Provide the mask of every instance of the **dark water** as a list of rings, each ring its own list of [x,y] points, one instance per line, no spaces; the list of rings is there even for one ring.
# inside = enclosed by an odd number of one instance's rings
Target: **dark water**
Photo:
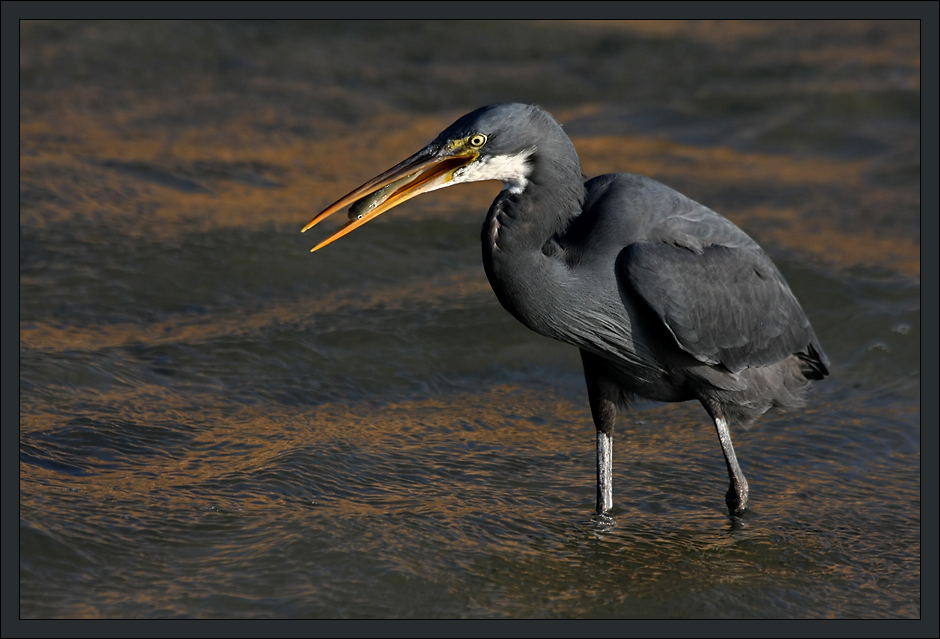
[[[19,608],[21,617],[602,617],[918,618],[921,614],[920,401],[920,40],[918,23],[380,23],[79,23],[21,23],[20,167]],[[499,306],[480,267],[479,226],[497,187],[487,182],[418,198],[315,255],[307,252],[327,231],[298,232],[313,214],[356,185],[421,147],[454,118],[483,104],[505,101],[540,102],[567,127],[588,175],[625,170],[653,176],[728,216],[759,240],[787,276],[834,365],[800,414],[771,414],[732,435],[751,488],[751,512],[733,524],[725,510],[726,470],[713,429],[699,405],[641,403],[617,425],[614,526],[594,523],[594,435],[576,349],[529,333]]]

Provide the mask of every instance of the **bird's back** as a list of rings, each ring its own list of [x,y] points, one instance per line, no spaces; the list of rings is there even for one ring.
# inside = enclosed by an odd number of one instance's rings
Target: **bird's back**
[[[693,399],[719,401],[729,416],[746,423],[772,407],[798,408],[808,383],[827,374],[828,361],[803,311],[780,273],[756,242],[729,220],[650,178],[629,174],[609,174],[587,181],[584,208],[561,240],[569,268],[580,278],[604,283],[608,290],[615,285],[632,343],[631,352],[648,361],[642,372],[620,346],[610,347],[610,338],[598,339],[588,350],[600,358],[595,364],[603,374],[615,378],[626,392],[666,401]]]

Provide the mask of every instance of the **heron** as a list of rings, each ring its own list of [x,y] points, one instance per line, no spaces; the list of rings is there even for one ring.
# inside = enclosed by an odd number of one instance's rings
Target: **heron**
[[[456,120],[421,150],[337,200],[304,225],[303,232],[350,204],[348,223],[310,250],[315,252],[387,211],[420,194],[463,183],[494,179],[503,185],[486,214],[481,233],[483,266],[499,303],[528,329],[579,348],[596,435],[596,513],[606,516],[613,509],[613,437],[617,415],[639,397],[662,402],[699,401],[715,425],[730,480],[725,501],[732,519],[745,513],[750,489],[732,445],[729,423],[749,424],[773,407],[791,411],[805,405],[805,394],[811,383],[828,375],[828,360],[806,315],[782,275],[758,244],[728,219],[651,178],[629,173],[606,174],[585,181],[574,144],[552,116],[537,105],[503,104],[482,107]]]

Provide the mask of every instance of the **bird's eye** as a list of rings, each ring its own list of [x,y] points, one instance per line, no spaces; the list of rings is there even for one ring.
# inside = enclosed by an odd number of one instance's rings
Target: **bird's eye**
[[[485,135],[477,133],[471,136],[468,141],[471,146],[476,147],[482,147],[486,143],[487,139]]]

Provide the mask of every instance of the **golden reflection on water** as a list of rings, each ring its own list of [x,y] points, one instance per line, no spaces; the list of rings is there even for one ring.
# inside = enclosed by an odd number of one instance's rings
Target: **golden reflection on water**
[[[700,414],[680,406],[663,406],[676,421],[676,428],[647,430],[629,427],[616,438],[616,488],[636,490],[684,512],[668,520],[621,496],[614,528],[585,536],[586,515],[570,518],[593,500],[593,429],[585,406],[503,383],[482,391],[391,403],[375,409],[335,404],[299,408],[234,406],[223,415],[203,415],[212,428],[190,430],[193,438],[169,454],[124,458],[117,468],[96,470],[97,460],[89,460],[93,473],[64,481],[61,473],[31,464],[20,464],[21,499],[27,509],[44,508],[47,521],[78,499],[98,505],[79,526],[90,529],[125,527],[138,535],[145,522],[121,521],[126,513],[168,517],[159,533],[161,551],[150,559],[189,576],[165,586],[175,593],[193,595],[192,571],[211,572],[238,558],[238,545],[264,542],[271,530],[300,530],[312,514],[324,510],[339,529],[351,521],[382,522],[384,551],[417,562],[412,568],[419,577],[444,568],[423,565],[422,542],[403,517],[432,516],[434,547],[463,561],[461,589],[480,582],[479,598],[498,593],[521,614],[570,614],[571,601],[595,600],[594,614],[601,614],[600,601],[626,614],[645,616],[715,614],[705,603],[718,594],[730,601],[746,598],[747,588],[816,587],[821,573],[834,582],[852,582],[868,590],[875,605],[885,586],[879,580],[917,579],[917,574],[898,575],[895,559],[870,555],[865,540],[867,504],[842,494],[834,505],[841,522],[821,522],[796,512],[790,520],[773,513],[778,504],[801,504],[826,512],[833,473],[801,473],[800,465],[774,477],[774,486],[755,483],[755,507],[765,515],[735,530],[721,510],[724,479],[720,452],[711,431]],[[191,422],[191,407],[217,404],[216,396],[180,395],[153,387],[101,394],[94,399],[109,405],[136,404],[140,393],[154,394],[132,418],[139,423]],[[315,475],[283,477],[295,485],[286,497],[280,484],[266,485],[258,476],[277,482],[290,457],[299,455]],[[847,595],[835,590],[828,597],[789,611],[795,616],[816,616],[820,601],[841,610]],[[46,428],[59,416],[31,414],[20,425],[25,434]],[[149,605],[161,602],[160,587],[123,595]],[[702,472],[688,454],[699,448],[711,453],[713,468]],[[428,465],[417,476],[388,457],[391,450],[396,461],[413,457]],[[491,454],[508,459],[505,479],[494,476]],[[492,554],[486,557],[465,551],[478,545],[482,534]],[[353,537],[335,553],[375,542]],[[544,502],[554,498],[553,520],[545,520]],[[814,500],[784,499],[794,491],[810,493]],[[553,424],[539,425],[531,419],[553,414]],[[526,470],[530,459],[542,467],[534,475]],[[461,428],[466,418],[476,422],[471,432]],[[840,538],[828,533],[832,525],[842,528]],[[226,534],[227,525],[240,533],[235,539]],[[851,511],[862,518],[841,521]],[[306,588],[324,588],[326,583],[312,582]],[[571,497],[576,503],[563,507],[559,502]],[[465,454],[452,452],[472,443]],[[526,483],[513,486],[513,474]],[[352,460],[371,466],[358,469]]]
[[[329,403],[303,407],[282,406],[272,413],[271,405],[221,404],[218,395],[189,390],[181,394],[160,386],[139,384],[133,389],[95,390],[73,389],[73,401],[88,406],[127,406],[120,433],[114,435],[115,446],[139,445],[151,451],[147,454],[122,456],[116,466],[108,456],[109,448],[100,459],[94,447],[81,453],[88,474],[68,477],[69,489],[137,499],[133,496],[158,495],[168,508],[190,507],[219,499],[228,508],[258,507],[277,497],[257,489],[239,491],[237,501],[202,487],[230,476],[245,480],[260,470],[276,470],[282,458],[303,451],[325,450],[340,458],[329,463],[338,489],[344,481],[342,472],[356,472],[337,453],[337,447],[360,450],[374,460],[374,482],[396,486],[398,478],[387,464],[386,451],[395,451],[395,457],[427,457],[429,451],[452,448],[462,442],[485,448],[536,450],[551,454],[569,449],[573,440],[582,443],[585,454],[584,494],[590,495],[593,491],[591,456],[593,441],[587,408],[558,399],[548,399],[509,385],[494,386],[478,394],[463,393],[392,403],[376,408]],[[307,502],[329,503],[343,513],[365,515],[396,508],[394,502],[371,501],[367,495],[346,499],[331,494],[330,486],[319,495],[311,495]],[[23,492],[43,494],[49,485],[62,485],[62,471],[33,464],[19,464]],[[49,405],[23,416],[19,425],[24,438],[43,432],[63,432],[62,416]],[[439,489],[429,485],[422,495],[422,487],[409,487],[405,502],[412,494],[427,507],[458,512],[473,506],[453,499]],[[137,425],[160,430],[161,425],[183,438],[167,443],[143,443]],[[529,419],[550,414],[568,427],[535,427]],[[457,486],[453,487],[465,493],[470,488],[484,494],[486,487]],[[463,425],[467,419],[483,425],[468,432]],[[319,462],[314,456],[304,463],[316,466]],[[95,410],[84,411],[90,418],[97,418]],[[194,405],[200,407],[196,420],[192,413]],[[105,424],[114,417],[101,417]]]
[[[111,428],[109,448],[87,447],[78,461],[86,473],[65,477],[59,468],[20,463],[22,502],[32,508],[74,489],[93,499],[159,500],[161,508],[187,513],[216,508],[235,510],[262,508],[285,497],[282,484],[251,479],[267,473],[295,486],[289,493],[306,506],[326,506],[345,516],[366,516],[417,509],[441,511],[454,518],[507,506],[535,516],[549,499],[586,517],[594,500],[594,430],[586,400],[509,384],[495,384],[473,392],[451,392],[375,405],[330,402],[301,406],[224,402],[218,395],[191,388],[181,391],[139,382],[132,388],[72,389],[71,402],[87,408],[69,414],[102,422],[80,426],[86,432]],[[628,516],[630,534],[677,534],[659,529],[659,508],[682,510],[691,526],[724,526],[723,496],[727,481],[719,447],[705,414],[697,404],[659,405],[625,415],[615,435],[615,519]],[[780,504],[807,503],[792,496],[807,493],[822,501],[840,491],[829,484],[836,478],[851,476],[853,468],[834,460],[807,459],[805,463],[775,469],[764,481],[751,480],[755,509],[770,511]],[[56,405],[37,406],[20,418],[21,437],[26,441],[43,433],[54,441],[70,431]],[[751,438],[737,430],[737,450],[746,468],[764,464],[754,446],[791,446],[789,434],[769,426]],[[651,511],[622,494],[660,504]],[[852,508],[853,496],[840,494],[840,508]],[[123,407],[120,423],[113,422],[112,407]],[[113,455],[122,447],[139,450],[138,454]],[[401,469],[402,461],[415,459],[413,469]],[[226,490],[228,480],[239,482],[238,490]],[[46,494],[50,486],[58,486],[55,497]],[[723,537],[712,540],[717,548],[726,543]],[[830,467],[826,473],[818,470],[820,462]],[[871,505],[858,501],[860,511]]]
[[[490,291],[488,283],[477,273],[457,273],[426,276],[420,280],[389,286],[356,288],[354,301],[350,299],[350,291],[335,291],[313,298],[268,305],[258,310],[246,310],[235,316],[216,315],[205,318],[184,314],[164,320],[145,323],[135,322],[113,322],[105,326],[89,326],[53,324],[37,322],[20,328],[20,347],[54,352],[73,349],[92,350],[140,344],[156,345],[160,344],[191,343],[232,335],[242,334],[277,323],[302,323],[313,317],[350,308],[369,308],[400,309],[437,299],[467,298]]]
[[[145,116],[146,106],[134,105],[134,112],[112,121],[93,115],[66,113],[53,120],[32,121],[21,125],[21,186],[39,192],[39,202],[25,202],[20,211],[20,223],[39,228],[79,216],[112,219],[128,234],[144,234],[156,238],[234,227],[255,228],[273,223],[290,230],[354,187],[422,147],[452,120],[440,117],[388,115],[351,129],[323,122],[324,138],[318,140],[274,139],[255,130],[266,116],[241,117],[213,127],[187,129],[171,137],[151,128],[135,129],[132,120]],[[867,174],[875,168],[875,160],[845,161],[737,151],[724,147],[706,148],[647,138],[596,137],[574,139],[586,176],[621,170],[654,176],[668,184],[670,175],[711,185],[764,184],[795,189],[815,185],[834,185],[849,191],[865,190],[867,203],[890,210],[900,204],[897,192],[868,184]],[[737,223],[792,250],[842,265],[883,265],[919,277],[920,240],[839,226],[839,218],[829,220],[789,208],[775,209],[764,206],[722,212]],[[498,187],[491,183],[428,194],[417,207],[410,204],[395,210],[395,217],[413,219],[474,215],[481,219]],[[207,192],[185,192],[146,178],[128,176],[113,168],[113,163],[152,169],[189,179]],[[279,186],[264,189],[226,178],[223,172],[259,165],[265,179]]]

